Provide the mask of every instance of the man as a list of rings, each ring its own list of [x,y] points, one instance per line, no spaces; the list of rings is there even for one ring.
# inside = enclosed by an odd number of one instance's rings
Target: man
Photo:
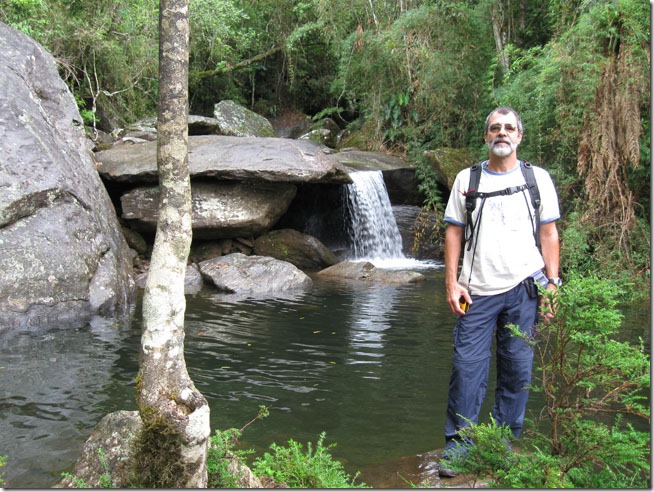
[[[533,350],[525,340],[511,335],[507,324],[516,325],[529,337],[538,318],[538,296],[534,281],[555,290],[561,283],[559,277],[559,239],[555,221],[560,217],[557,195],[550,176],[545,170],[532,166],[541,199],[539,214],[535,214],[517,153],[523,134],[522,120],[516,111],[508,107],[501,107],[492,111],[486,119],[484,139],[489,149],[489,159],[482,163],[478,190],[481,194],[472,213],[472,223],[466,225],[466,200],[471,170],[466,168],[457,175],[445,212],[447,226],[445,238],[446,298],[452,312],[459,315],[454,331],[453,367],[450,381],[445,429],[446,445],[442,458],[450,458],[467,450],[458,430],[477,420],[486,391],[493,333],[496,338],[497,378],[493,416],[498,425],[508,425],[515,438],[521,433],[531,378]],[[465,236],[465,245],[461,274],[457,277],[458,265]],[[441,467],[441,476],[455,476],[456,472]],[[510,194],[491,194],[499,190],[513,190]],[[537,229],[540,237],[540,252],[535,239]],[[535,227],[534,221],[540,216],[540,227]],[[484,197],[484,192],[493,195]]]

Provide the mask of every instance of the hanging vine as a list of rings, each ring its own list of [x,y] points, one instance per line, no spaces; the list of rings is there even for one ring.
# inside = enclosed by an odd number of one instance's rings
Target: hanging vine
[[[628,184],[627,175],[630,169],[636,169],[639,165],[640,156],[639,139],[641,135],[641,121],[640,104],[645,92],[645,83],[642,79],[642,70],[634,61],[626,44],[619,46],[618,55],[610,58],[604,70],[596,93],[595,112],[586,120],[579,146],[577,168],[579,175],[585,178],[585,189],[587,196],[587,206],[583,221],[592,223],[605,238],[613,238],[615,247],[622,253],[629,255],[629,234],[635,224],[634,195]]]

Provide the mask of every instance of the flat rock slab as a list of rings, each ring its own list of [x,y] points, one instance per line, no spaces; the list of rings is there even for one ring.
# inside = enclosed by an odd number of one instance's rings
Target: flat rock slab
[[[352,181],[344,167],[333,157],[325,153],[327,148],[310,141],[260,137],[241,137],[214,135],[189,136],[189,167],[192,178],[213,178],[221,180],[249,180],[294,183],[351,183]],[[158,182],[156,158],[157,142],[142,143],[121,145],[96,153],[98,171],[104,179],[118,182]]]
[[[316,274],[326,277],[332,277],[377,283],[396,284],[415,283],[425,281],[427,277],[417,272],[401,270],[389,270],[379,269],[369,262],[365,261],[343,261],[320,271]]]
[[[283,183],[222,182],[216,183],[198,182],[192,185],[192,223],[194,239],[211,239],[258,236],[271,228],[288,208],[296,193],[296,185]],[[122,195],[121,202],[124,219],[128,220],[135,229],[145,232],[152,232],[156,230],[159,213],[159,186],[137,187]]]
[[[201,262],[198,266],[203,277],[207,282],[214,285],[219,291],[229,293],[273,293],[291,290],[309,290],[314,283],[309,276],[290,263],[269,257],[253,255],[247,256],[240,253],[233,253]]]

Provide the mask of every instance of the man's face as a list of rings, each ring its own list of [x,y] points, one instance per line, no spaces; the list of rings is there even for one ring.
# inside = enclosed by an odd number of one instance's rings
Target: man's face
[[[518,126],[516,117],[513,113],[503,114],[497,112],[492,114],[489,120],[488,129],[484,135],[484,139],[492,154],[499,157],[506,157],[516,152],[522,138],[522,133],[518,130]]]

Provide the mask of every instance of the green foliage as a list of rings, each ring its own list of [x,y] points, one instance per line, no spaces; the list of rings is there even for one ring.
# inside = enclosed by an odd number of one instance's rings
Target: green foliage
[[[229,465],[232,459],[243,461],[247,455],[251,454],[253,450],[238,450],[235,448],[237,441],[241,434],[240,430],[231,428],[224,431],[216,430],[214,435],[210,439],[210,445],[207,456],[208,488],[239,488],[239,477],[234,475],[230,470]]]
[[[158,5],[156,0],[101,2],[63,2],[52,0],[12,0],[0,6],[0,19],[27,33],[45,46],[57,59],[61,74],[75,95],[81,110],[95,111],[96,107],[102,107],[106,116],[124,121],[154,111],[156,100]]]
[[[111,477],[111,473],[105,452],[101,447],[97,450],[100,463],[104,471],[102,475],[99,478],[99,488],[115,488],[113,481]],[[71,481],[73,488],[92,488],[86,482],[86,481],[68,472],[63,472],[61,477],[67,478]]]
[[[618,413],[630,414],[649,418],[649,409],[646,391],[650,386],[650,360],[642,346],[633,346],[628,343],[614,340],[623,317],[616,308],[620,292],[615,283],[592,276],[572,275],[553,301],[556,305],[556,316],[547,323],[541,323],[539,329],[539,342],[535,345],[540,374],[540,388],[546,399],[545,407],[553,430],[553,449],[561,448],[555,437],[560,433],[558,426],[583,416]],[[549,290],[544,295],[551,297]]]
[[[490,56],[492,49],[492,37],[481,10],[462,2],[436,2],[435,5],[420,5],[399,15],[381,30],[362,25],[348,36],[342,46],[338,78],[333,87],[334,93],[358,102],[370,124],[375,125],[378,138],[382,140],[391,138],[393,146],[404,146],[429,142],[434,146],[446,145],[452,147],[468,145],[472,128],[479,128],[478,123],[483,81],[477,76],[480,60]]]
[[[344,469],[341,463],[333,459],[329,451],[334,445],[324,446],[325,432],[320,435],[314,450],[310,441],[305,451],[302,444],[290,439],[286,447],[274,443],[270,446],[272,453],[265,453],[263,457],[257,458],[253,465],[253,470],[257,475],[270,477],[280,484],[284,484],[288,488],[346,488],[365,487],[365,484],[355,484],[356,476],[351,478]]]
[[[554,453],[548,449],[546,440],[532,439],[525,442],[526,446],[520,451],[513,451],[507,444],[512,432],[506,426],[498,426],[492,421],[487,424],[473,424],[461,433],[475,442],[467,454],[445,461],[443,465],[472,475],[495,488],[547,489],[552,488],[647,488],[649,483],[649,433],[635,431],[629,426],[622,428],[617,424],[612,428],[600,423],[581,420],[575,426],[575,433],[565,435],[569,440],[570,449],[565,453]]]
[[[240,429],[231,428],[224,431],[216,430],[215,435],[210,438],[210,446],[207,455],[208,486],[211,488],[238,488],[240,484],[239,479],[242,478],[236,475],[230,470],[230,463],[236,461],[241,462],[245,462],[245,457],[253,452],[252,450],[241,450],[237,449],[238,440],[245,429],[256,421],[265,418],[269,415],[268,408],[261,404],[257,416]]]
[[[24,32],[36,40],[43,40],[42,34],[48,26],[47,18],[48,6],[46,0],[6,0],[0,8],[0,21]]]
[[[7,460],[7,456],[0,456],[0,468],[4,467],[6,464]],[[5,484],[4,479],[4,473],[0,473],[0,485],[4,485]]]
[[[86,481],[78,477],[67,472],[62,472],[61,476],[70,480],[71,482],[72,488],[80,488],[84,489],[93,488],[88,485]]]
[[[571,275],[555,296],[551,290],[542,292],[548,304],[555,306],[555,318],[539,324],[537,341],[528,340],[534,344],[536,365],[533,390],[542,392],[545,400],[544,408],[538,420],[525,433],[523,452],[518,455],[504,447],[510,435],[507,429],[497,429],[494,423],[487,426],[472,425],[462,433],[475,443],[466,456],[454,461],[452,465],[490,479],[498,487],[541,488],[560,487],[599,488],[646,487],[649,483],[649,434],[634,429],[634,424],[625,422],[625,417],[649,420],[650,360],[644,348],[615,340],[622,318],[616,307],[620,290],[614,283],[591,276]],[[516,326],[512,328],[514,336],[523,336]]]

